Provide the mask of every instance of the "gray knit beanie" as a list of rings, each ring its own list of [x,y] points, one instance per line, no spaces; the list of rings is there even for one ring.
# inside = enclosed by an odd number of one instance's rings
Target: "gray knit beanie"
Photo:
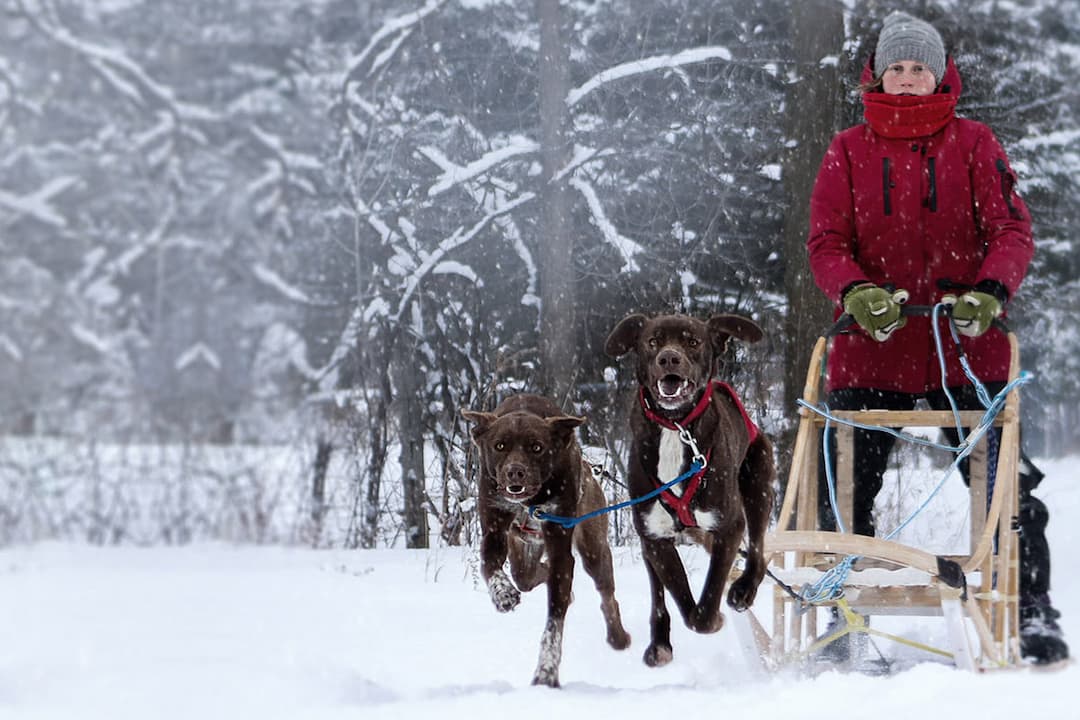
[[[890,65],[900,61],[909,60],[921,62],[933,73],[936,83],[940,84],[943,78],[946,64],[946,55],[943,41],[937,30],[931,24],[900,11],[895,11],[885,18],[877,43],[874,59],[874,75],[879,78]]]

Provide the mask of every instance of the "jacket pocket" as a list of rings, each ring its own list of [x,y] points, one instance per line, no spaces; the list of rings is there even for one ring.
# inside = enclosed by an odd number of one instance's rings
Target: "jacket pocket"
[[[884,215],[888,216],[891,215],[890,176],[890,159],[886,157],[882,161],[883,203]]]
[[[995,164],[1000,176],[1001,184],[1001,191],[1009,212],[1010,217],[1017,220],[1022,220],[1023,218],[1020,212],[1013,203],[1013,192],[1016,181],[1016,177],[1009,169],[1004,159],[998,158]]]

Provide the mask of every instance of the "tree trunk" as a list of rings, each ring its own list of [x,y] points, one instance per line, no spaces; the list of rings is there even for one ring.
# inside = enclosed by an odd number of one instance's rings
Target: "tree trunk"
[[[311,524],[310,543],[316,547],[321,541],[326,510],[326,479],[333,448],[332,443],[324,437],[319,437],[316,442],[316,450],[313,467],[311,498]]]
[[[831,303],[817,287],[810,272],[805,244],[809,226],[809,200],[818,168],[837,127],[843,95],[838,69],[841,63],[823,63],[822,58],[842,56],[844,29],[840,5],[830,0],[803,0],[793,4],[793,44],[798,80],[790,84],[787,102],[787,136],[794,143],[785,163],[785,186],[788,208],[784,224],[785,287],[789,310],[784,324],[785,350],[785,406],[793,418],[803,390],[809,359],[816,341],[831,321]],[[794,426],[779,444],[781,458],[789,459],[794,436]]]
[[[378,535],[379,509],[381,498],[381,481],[388,454],[388,407],[391,396],[390,384],[385,365],[377,369],[371,363],[372,373],[367,376],[379,378],[377,391],[361,393],[367,400],[367,411],[363,418],[367,424],[367,446],[368,459],[366,465],[357,464],[353,503],[355,508],[350,523],[348,547],[375,548]],[[367,480],[365,489],[364,478],[366,474]]]
[[[566,50],[561,41],[561,14],[559,0],[536,0],[540,26],[539,76],[540,80],[540,129],[543,167],[541,200],[542,206],[538,236],[541,307],[539,343],[543,391],[564,408],[572,390],[576,366],[575,317],[575,293],[572,258],[573,246],[568,227],[566,187],[564,181],[553,179],[567,160],[566,136],[568,77]]]
[[[413,344],[408,333],[396,333],[395,352],[393,367],[397,369],[395,386],[400,450],[399,456],[404,504],[404,524],[407,548],[429,548],[427,505],[425,501],[426,495],[423,388],[421,372],[417,367]]]

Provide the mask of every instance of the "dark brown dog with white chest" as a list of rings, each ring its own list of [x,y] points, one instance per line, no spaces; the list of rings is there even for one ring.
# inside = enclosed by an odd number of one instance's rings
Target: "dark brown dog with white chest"
[[[572,527],[535,520],[528,512],[530,505],[551,515],[576,519],[604,506],[604,496],[574,437],[574,430],[584,422],[584,418],[565,415],[552,401],[537,395],[521,394],[508,397],[492,412],[462,411],[463,417],[474,424],[471,436],[480,453],[479,512],[483,535],[481,547],[482,573],[497,611],[508,612],[520,603],[520,594],[546,582],[548,591],[548,612],[533,683],[558,688],[564,619],[570,602],[575,561],[571,549],[575,548],[600,595],[608,642],[615,650],[629,647],[630,637],[622,625],[620,610],[614,594],[614,577],[611,552],[607,541],[607,515],[600,514]],[[509,554],[512,582],[502,568]]]
[[[747,559],[742,573],[728,591],[728,604],[738,612],[750,608],[768,566],[764,554],[764,537],[773,508],[775,471],[771,442],[750,420],[736,394],[725,384],[712,379],[714,366],[730,337],[755,343],[764,335],[752,320],[733,315],[715,315],[707,321],[681,315],[644,316],[636,313],[621,320],[606,339],[605,351],[616,358],[632,352],[637,355],[638,407],[631,422],[632,443],[628,467],[629,495],[638,499],[688,472],[695,458],[706,461],[704,469],[658,496],[633,506],[634,525],[641,539],[652,596],[651,640],[643,659],[650,666],[661,666],[671,661],[670,618],[665,603],[665,589],[672,596],[687,626],[698,633],[718,632],[724,622],[720,609],[724,588],[745,531],[748,537]],[[675,542],[684,534],[705,546],[711,555],[699,601],[695,601]]]

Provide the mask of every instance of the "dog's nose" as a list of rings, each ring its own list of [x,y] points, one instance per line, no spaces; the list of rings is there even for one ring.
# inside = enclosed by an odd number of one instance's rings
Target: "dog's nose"
[[[664,349],[657,357],[657,362],[660,367],[667,370],[672,370],[680,367],[684,359],[680,353],[672,349]]]
[[[504,478],[507,487],[507,491],[513,494],[519,494],[524,491],[524,485],[527,478],[527,469],[525,465],[518,463],[514,463],[507,466],[504,471]]]

